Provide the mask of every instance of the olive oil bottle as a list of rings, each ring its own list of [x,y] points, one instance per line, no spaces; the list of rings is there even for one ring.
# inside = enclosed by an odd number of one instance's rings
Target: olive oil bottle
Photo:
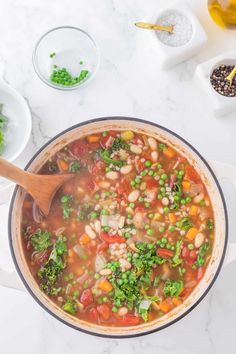
[[[230,29],[236,29],[236,0],[208,0],[208,9],[211,16],[216,23],[223,28]]]

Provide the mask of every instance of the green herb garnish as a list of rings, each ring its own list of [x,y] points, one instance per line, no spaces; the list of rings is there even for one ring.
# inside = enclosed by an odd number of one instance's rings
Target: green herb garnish
[[[51,235],[48,231],[39,229],[32,234],[30,241],[35,251],[41,252],[52,246]]]

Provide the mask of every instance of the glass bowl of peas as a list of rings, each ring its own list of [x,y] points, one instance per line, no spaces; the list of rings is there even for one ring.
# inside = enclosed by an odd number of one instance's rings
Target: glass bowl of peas
[[[93,38],[83,30],[76,27],[68,26],[63,26],[52,29],[43,35],[36,44],[33,54],[33,63],[35,71],[40,79],[49,86],[61,90],[73,90],[90,81],[98,69],[100,56],[98,48]]]

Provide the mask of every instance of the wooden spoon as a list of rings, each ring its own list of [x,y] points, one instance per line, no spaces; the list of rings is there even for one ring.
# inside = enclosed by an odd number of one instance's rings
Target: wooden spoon
[[[38,206],[46,217],[49,214],[51,203],[54,196],[57,191],[65,182],[74,177],[74,174],[43,175],[39,175],[28,172],[21,169],[1,158],[0,159],[0,176],[10,180],[16,183],[25,189],[33,198]]]

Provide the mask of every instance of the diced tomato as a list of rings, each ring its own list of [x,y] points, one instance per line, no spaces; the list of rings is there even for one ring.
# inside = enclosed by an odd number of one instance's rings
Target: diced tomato
[[[98,161],[92,166],[91,171],[91,172],[94,176],[95,175],[99,172],[104,172],[105,170],[106,165],[105,164],[103,161]]]
[[[92,180],[88,180],[86,184],[86,188],[87,187],[89,191],[96,192],[99,188],[96,183],[96,182],[91,179]]]
[[[107,248],[108,250],[109,244],[106,242],[104,241],[97,246],[97,250],[98,252],[102,252],[106,250]]]
[[[198,174],[194,168],[193,166],[188,165],[185,169],[186,173],[185,174],[185,178],[190,180],[194,182],[199,182],[200,180],[200,178]]]
[[[111,316],[111,311],[110,307],[106,304],[102,304],[97,306],[97,310],[98,314],[102,317],[103,320],[107,321]]]
[[[72,144],[71,150],[74,156],[79,157],[77,158],[82,158],[87,154],[89,149],[89,145],[83,140],[79,140]]]
[[[147,190],[151,190],[157,188],[158,188],[158,181],[154,180],[156,179],[151,178],[149,179],[148,179],[144,182],[146,182],[146,188]]]
[[[135,160],[135,167],[138,173],[138,174],[145,169],[145,163],[143,162],[139,159],[137,160]]]
[[[101,138],[100,142],[101,146],[105,149],[107,149],[112,146],[116,136],[116,132],[112,131],[109,131],[107,135]]]
[[[189,257],[190,259],[195,261],[197,258],[197,254],[196,250],[191,250],[189,254]]]
[[[205,267],[199,267],[197,273],[197,279],[198,281],[202,279],[204,275],[205,271]]]
[[[140,324],[140,322],[141,318],[133,315],[132,314],[128,314],[122,317],[118,318],[118,321],[124,326],[134,326]]]
[[[145,206],[144,206],[140,203],[140,205],[139,205],[134,209],[135,213],[140,212],[142,213],[143,212],[147,209],[145,209]]]
[[[122,195],[120,196],[127,198],[128,195],[131,190],[130,182],[127,178],[123,178],[120,183],[116,191],[117,191],[118,195]]]
[[[125,243],[126,241],[127,240],[123,237],[118,235],[110,235],[107,233],[101,233],[100,236],[103,240],[109,244],[114,243]]]
[[[189,250],[186,246],[184,246],[181,253],[182,257],[182,258],[187,259],[189,256],[190,251]]]
[[[171,250],[159,248],[157,250],[157,255],[161,257],[166,259],[169,258],[173,257],[174,256],[174,252],[171,251]]]
[[[99,320],[99,315],[97,309],[93,307],[93,309],[92,307],[89,311],[89,318],[93,321],[97,322],[98,318]]]
[[[93,303],[94,299],[93,301],[93,296],[91,290],[92,289],[84,289],[80,297],[80,302],[85,306],[87,306]]]

